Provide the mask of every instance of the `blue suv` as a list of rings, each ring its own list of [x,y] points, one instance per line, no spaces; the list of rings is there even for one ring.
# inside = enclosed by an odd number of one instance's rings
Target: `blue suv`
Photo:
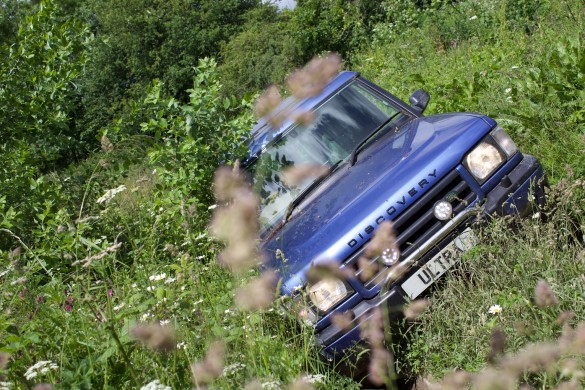
[[[469,226],[483,215],[528,215],[543,199],[543,169],[535,157],[520,152],[505,131],[491,118],[477,113],[451,113],[428,116],[422,115],[430,97],[420,89],[411,96],[409,105],[354,72],[341,72],[329,82],[318,96],[284,101],[276,111],[258,121],[249,140],[249,154],[241,163],[261,200],[260,216],[262,249],[268,258],[267,267],[278,270],[282,281],[281,293],[295,298],[300,290],[307,292],[308,299],[303,303],[305,318],[314,325],[316,337],[325,356],[334,358],[361,341],[359,324],[371,315],[371,309],[384,304],[398,307],[418,297],[455,263],[460,254],[476,244],[476,236]],[[380,225],[386,221],[393,221],[398,249],[370,261],[381,264],[377,272],[364,278],[356,264]],[[286,169],[307,164],[326,167],[325,174],[306,180],[296,187],[288,186],[283,179]],[[351,277],[346,279],[330,277],[308,285],[307,273],[314,264],[333,261]],[[313,113],[313,122],[303,125],[287,119],[275,126],[271,120],[283,110]],[[343,330],[331,322],[332,314],[350,312],[353,325]],[[398,278],[389,276],[398,267],[402,270]]]

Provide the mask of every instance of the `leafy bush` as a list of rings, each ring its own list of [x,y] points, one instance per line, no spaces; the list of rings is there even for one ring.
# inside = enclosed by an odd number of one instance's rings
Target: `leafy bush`
[[[288,73],[297,66],[300,61],[300,53],[291,35],[287,30],[288,22],[283,15],[276,14],[276,10],[268,8],[260,13],[245,26],[242,32],[232,38],[221,50],[222,64],[219,68],[226,95],[243,96],[247,93],[260,90],[272,83],[282,82]]]
[[[80,14],[90,25],[96,37],[92,47],[85,77],[80,86],[83,96],[80,123],[89,137],[93,137],[114,118],[122,116],[128,108],[124,101],[140,99],[153,79],[160,79],[163,83],[162,96],[172,96],[183,102],[188,101],[187,90],[195,74],[193,69],[201,58],[218,55],[222,44],[239,31],[245,20],[245,13],[259,4],[258,0],[201,1],[179,0],[164,1],[160,0],[130,0],[126,2],[93,0],[87,2],[81,7]]]

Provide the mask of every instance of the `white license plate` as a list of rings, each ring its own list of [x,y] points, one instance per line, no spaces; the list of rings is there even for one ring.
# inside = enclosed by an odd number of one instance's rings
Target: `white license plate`
[[[415,299],[419,295],[439,278],[458,261],[462,254],[477,244],[477,238],[470,228],[465,230],[442,250],[430,260],[414,274],[402,284],[402,288],[411,299]]]

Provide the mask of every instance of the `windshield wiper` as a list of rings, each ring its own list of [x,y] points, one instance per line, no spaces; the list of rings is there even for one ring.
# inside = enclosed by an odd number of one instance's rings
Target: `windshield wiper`
[[[401,112],[397,112],[381,124],[378,126],[355,147],[352,152],[349,159],[350,166],[352,166],[356,163],[357,159],[357,155],[363,146],[375,135],[383,128],[395,118]]]
[[[344,160],[340,160],[336,162],[336,163],[329,167],[327,172],[323,175],[316,179],[297,196],[294,200],[290,202],[287,208],[283,223],[287,221],[293,211],[306,197],[310,193],[331,175],[340,165]]]

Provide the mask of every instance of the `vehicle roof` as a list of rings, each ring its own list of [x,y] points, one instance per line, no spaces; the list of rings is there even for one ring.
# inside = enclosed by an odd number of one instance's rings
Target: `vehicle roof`
[[[271,118],[277,115],[286,109],[292,112],[311,112],[324,100],[331,95],[337,90],[352,80],[356,79],[359,75],[359,72],[342,71],[330,81],[326,85],[323,90],[319,94],[312,97],[299,99],[292,96],[286,99],[273,110],[270,114],[260,118],[253,127],[249,141],[249,157],[252,157],[261,151],[263,146],[276,137],[282,134],[288,128],[295,122],[291,118],[287,117],[278,128],[273,127],[269,122]]]

